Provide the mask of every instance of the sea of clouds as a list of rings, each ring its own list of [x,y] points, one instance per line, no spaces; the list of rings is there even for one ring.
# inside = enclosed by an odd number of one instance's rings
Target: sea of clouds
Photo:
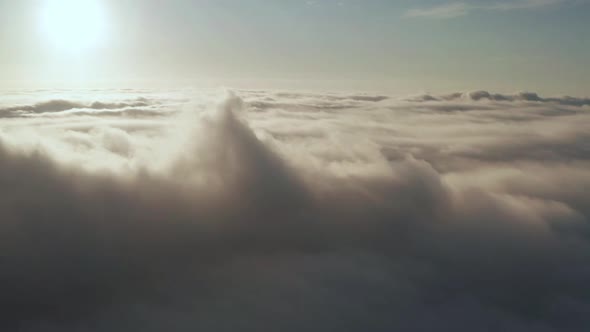
[[[589,331],[590,322],[590,99],[570,97],[548,98],[533,93],[497,94],[484,91],[403,97],[362,94],[237,90],[109,90],[32,90],[4,91],[0,96],[0,330],[7,331],[411,331]]]

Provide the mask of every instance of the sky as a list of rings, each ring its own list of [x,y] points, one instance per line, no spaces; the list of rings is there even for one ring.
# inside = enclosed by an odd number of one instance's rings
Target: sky
[[[425,91],[442,92],[482,89],[505,92],[531,90],[553,95],[586,95],[590,84],[590,41],[588,37],[590,4],[584,0],[429,1],[353,0],[280,1],[194,0],[148,1],[130,0],[32,0],[16,1],[0,0],[0,86],[5,87],[193,85],[325,89],[372,90],[404,93]]]

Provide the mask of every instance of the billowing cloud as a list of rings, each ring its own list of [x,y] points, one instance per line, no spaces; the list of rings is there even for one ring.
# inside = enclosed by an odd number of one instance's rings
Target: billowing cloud
[[[48,102],[19,100],[11,116],[0,123],[0,261],[0,329],[10,331],[261,331],[393,331],[469,330],[552,331],[584,331],[589,328],[590,292],[585,284],[590,276],[590,199],[586,192],[590,185],[590,108],[587,98],[549,98],[530,93],[507,95],[484,92],[429,95],[399,99],[385,96],[244,91],[222,96],[214,91],[155,92],[109,92],[104,105],[47,96]],[[103,113],[131,108],[158,112],[158,117]]]

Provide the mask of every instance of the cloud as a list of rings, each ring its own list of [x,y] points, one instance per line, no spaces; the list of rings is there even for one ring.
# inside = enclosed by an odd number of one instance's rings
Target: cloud
[[[439,19],[449,19],[464,16],[474,11],[496,11],[519,10],[540,8],[558,4],[564,2],[563,0],[519,0],[517,1],[507,1],[488,4],[478,4],[462,2],[456,2],[444,4],[426,8],[416,8],[408,10],[405,14],[406,17],[417,17]]]
[[[190,91],[195,100],[182,106],[158,92],[140,92],[162,106],[162,116],[153,118],[67,113],[59,117],[31,117],[24,113],[2,121],[0,132],[0,289],[1,329],[25,331],[71,331],[186,330],[245,331],[274,330],[417,331],[442,330],[587,331],[590,294],[585,286],[590,275],[590,201],[586,192],[590,186],[589,107],[584,98],[549,98],[530,93],[502,95],[484,91],[399,99],[383,96],[242,91],[221,97],[215,92]],[[136,92],[121,92],[109,100],[116,103],[139,97]]]
[[[428,95],[428,94],[408,98],[409,101],[425,102],[432,101],[449,101],[466,99],[473,101],[479,101],[483,100],[505,102],[515,102],[519,101],[526,102],[533,102],[551,104],[556,104],[574,106],[590,106],[590,98],[578,98],[569,96],[559,97],[550,97],[544,98],[533,92],[520,92],[516,94],[507,94],[493,93],[483,90],[464,93],[455,93],[439,96]]]
[[[141,98],[137,100],[114,103],[102,102],[98,101],[87,103],[59,99],[40,102],[33,105],[17,105],[0,108],[0,117],[13,117],[21,115],[24,113],[45,113],[60,112],[75,109],[98,110],[110,110],[134,107],[141,107],[151,105],[148,101]]]
[[[564,0],[523,0],[519,1],[499,2],[489,6],[490,9],[501,10],[529,9],[537,8],[559,4],[564,2]]]
[[[422,9],[411,9],[406,12],[406,17],[415,17],[438,18],[445,19],[457,17],[466,15],[472,8],[472,7],[465,3],[450,3],[446,4]]]

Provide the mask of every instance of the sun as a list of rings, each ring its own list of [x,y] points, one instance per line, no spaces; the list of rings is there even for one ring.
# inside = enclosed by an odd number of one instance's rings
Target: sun
[[[40,27],[45,40],[53,45],[60,50],[77,52],[86,50],[100,46],[104,41],[106,37],[107,23],[104,9],[100,0],[45,0],[41,8],[40,15]]]

